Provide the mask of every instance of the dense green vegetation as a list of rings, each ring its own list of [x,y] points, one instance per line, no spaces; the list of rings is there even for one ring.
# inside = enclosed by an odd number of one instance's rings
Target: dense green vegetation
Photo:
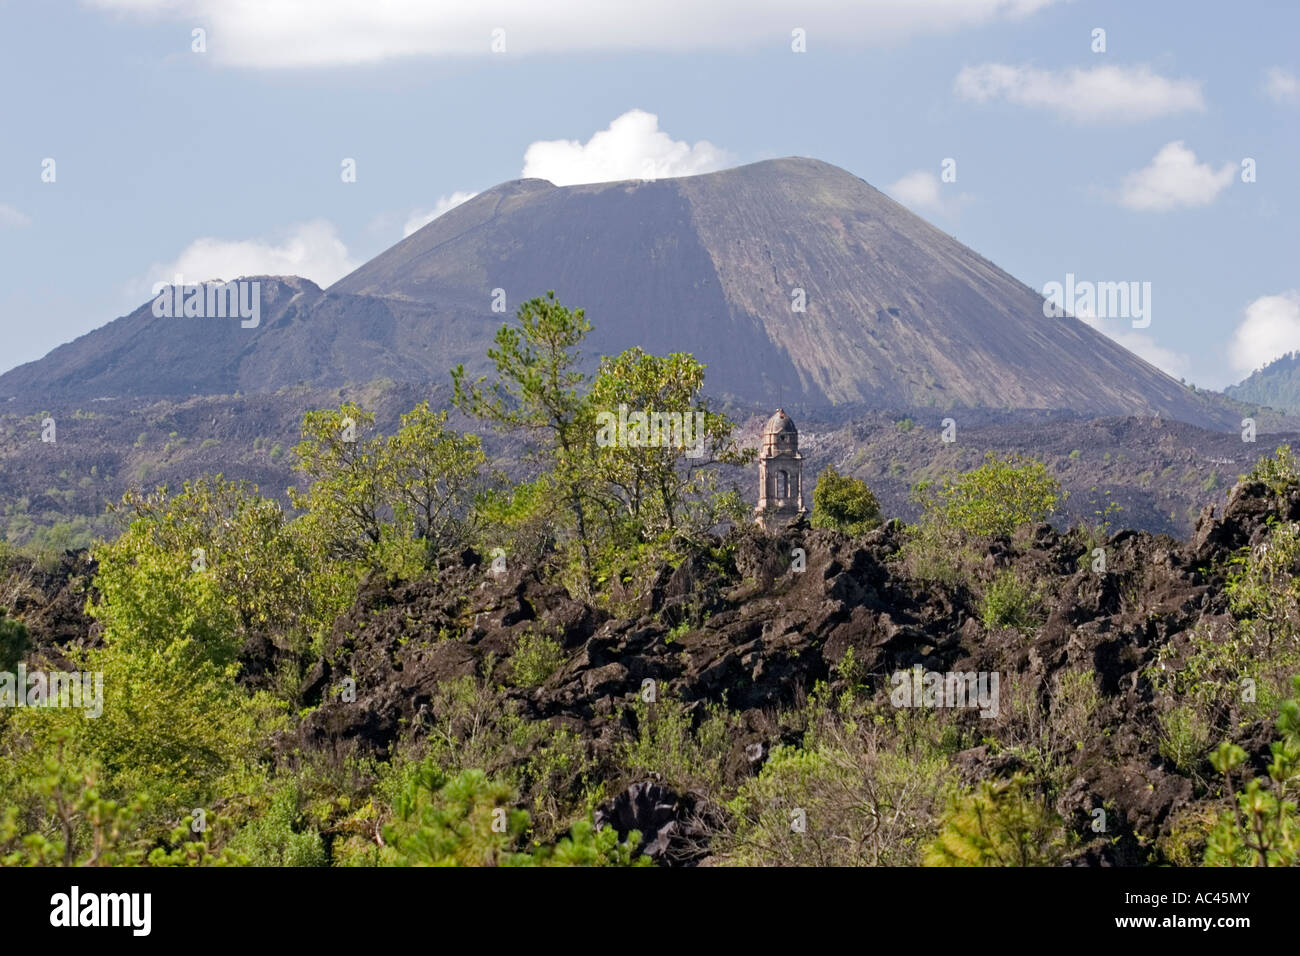
[[[832,467],[828,467],[819,474],[813,497],[813,508],[810,522],[812,527],[833,529],[854,535],[864,533],[878,526],[881,522],[881,510],[878,502],[866,483],[851,476],[841,475]]]
[[[310,687],[331,631],[371,584],[437,580],[448,556],[473,548],[495,575],[519,565],[591,605],[618,612],[663,572],[689,560],[726,561],[707,533],[746,514],[738,491],[720,486],[714,464],[752,460],[734,439],[734,424],[699,397],[705,369],[689,355],[652,356],[634,348],[582,375],[578,351],[590,324],[550,295],[525,303],[489,353],[497,375],[474,382],[454,372],[456,406],[476,419],[526,440],[533,476],[513,486],[488,468],[479,437],[450,428],[446,413],[415,406],[391,435],[378,434],[369,411],[353,403],[306,414],[294,456],[302,479],[287,509],[250,486],[207,475],[174,491],[132,491],[112,511],[121,533],[93,547],[98,566],[88,609],[98,636],[60,647],[63,668],[104,675],[102,716],[71,709],[0,708],[0,864],[193,865],[641,865],[639,834],[595,828],[592,812],[631,783],[653,777],[696,797],[714,861],[727,864],[1050,865],[1063,861],[1076,839],[1052,806],[1072,778],[1070,762],[1098,711],[1098,675],[1076,664],[1056,677],[1050,704],[1025,680],[1009,682],[1000,714],[977,729],[952,711],[892,708],[879,694],[880,676],[860,673],[850,649],[831,673],[770,718],[783,732],[756,774],[725,769],[741,721],[724,700],[683,702],[666,692],[640,699],[598,753],[579,732],[530,714],[516,691],[541,687],[574,656],[557,634],[531,628],[510,649],[508,678],[494,681],[492,663],[434,688],[427,719],[385,759],[304,747],[293,732],[317,704]],[[1193,636],[1177,667],[1152,669],[1152,686],[1185,702],[1163,718],[1160,752],[1225,802],[1220,817],[1186,821],[1187,839],[1158,859],[1194,852],[1210,863],[1287,865],[1296,861],[1295,787],[1300,775],[1300,704],[1285,693],[1300,664],[1300,531],[1290,524],[1274,529],[1269,548],[1243,552],[1226,571],[1232,633]],[[1055,512],[1062,492],[1039,461],[989,457],[981,467],[916,488],[924,511],[895,560],[912,580],[953,582],[980,595],[983,628],[1027,640],[1044,619],[1041,583],[983,561],[990,542],[1025,536]],[[880,507],[866,484],[826,468],[814,492],[812,526],[857,536],[881,525]],[[702,456],[682,442],[598,443],[598,417],[621,408],[700,414]],[[1244,722],[1281,714],[1268,785],[1244,770],[1245,752],[1230,740]],[[1017,773],[972,784],[955,770],[954,755],[978,747],[1015,761]],[[32,652],[28,627],[0,608],[0,671]],[[1285,448],[1253,474],[1281,496],[1300,486],[1295,460]],[[269,641],[275,670],[250,674],[246,649]],[[15,557],[0,554],[1,594],[14,592]],[[1245,679],[1252,680],[1249,703],[1237,703]],[[685,616],[670,634],[701,623]]]

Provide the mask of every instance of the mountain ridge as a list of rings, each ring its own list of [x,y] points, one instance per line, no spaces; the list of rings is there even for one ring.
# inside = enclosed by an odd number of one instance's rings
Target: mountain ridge
[[[296,277],[263,277],[263,320],[255,330],[220,320],[156,319],[147,305],[0,377],[0,400],[21,396],[75,400],[107,395],[168,397],[268,390],[299,384],[332,388],[379,379],[442,384],[450,368],[463,363],[471,373],[486,371],[486,347],[521,301],[553,288],[566,305],[585,308],[595,327],[584,348],[589,363],[637,344],[653,352],[691,351],[709,367],[706,390],[723,398],[792,407],[1067,409],[1086,414],[1158,414],[1220,429],[1233,426],[1237,412],[1214,398],[1193,392],[1077,319],[1043,317],[1041,295],[861,179],[820,160],[794,156],[683,178],[558,186],[541,179],[513,180],[485,191],[437,218],[326,288]]]
[[[1258,369],[1240,383],[1229,386],[1224,390],[1226,395],[1236,400],[1268,406],[1289,414],[1300,414],[1300,351],[1293,351],[1282,355]]]

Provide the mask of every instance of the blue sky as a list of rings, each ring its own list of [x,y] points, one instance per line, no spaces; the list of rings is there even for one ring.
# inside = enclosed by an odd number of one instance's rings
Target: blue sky
[[[386,248],[447,203],[527,172],[560,182],[685,174],[786,155],[812,156],[842,166],[898,199],[1035,289],[1064,280],[1151,283],[1150,326],[1135,329],[1129,317],[1093,319],[1099,328],[1170,372],[1201,385],[1223,387],[1276,354],[1300,347],[1300,161],[1300,5],[1290,3],[1056,2],[1050,0],[809,0],[755,4],[732,0],[661,0],[652,6],[591,0],[351,3],[340,0],[95,0],[85,3],[0,1],[0,262],[0,371],[29,360],[144,303],[153,284],[181,271],[191,280],[258,272],[297,272],[325,284]],[[1242,182],[1241,162],[1255,160],[1256,182]],[[343,182],[343,159],[356,160],[356,182]],[[956,180],[941,181],[944,159],[955,159]],[[806,52],[792,51],[794,29],[804,29]],[[1093,52],[1095,28],[1105,29],[1105,52]],[[42,182],[45,159],[54,159],[55,181]],[[205,30],[203,52],[194,52],[193,29]]]

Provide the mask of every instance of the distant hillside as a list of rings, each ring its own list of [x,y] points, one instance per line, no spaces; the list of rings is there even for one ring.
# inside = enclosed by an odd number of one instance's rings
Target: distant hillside
[[[104,511],[130,487],[179,486],[202,474],[219,473],[257,483],[266,495],[280,496],[301,478],[291,470],[302,412],[351,400],[374,412],[381,431],[396,429],[401,414],[426,397],[435,408],[447,405],[450,389],[381,382],[349,389],[287,388],[274,393],[159,399],[116,399],[17,412],[11,403],[0,404],[0,539],[57,551],[114,530]],[[814,477],[828,466],[868,481],[888,515],[914,520],[918,511],[908,496],[915,482],[978,466],[985,452],[1029,454],[1042,460],[1070,493],[1061,522],[1096,521],[1111,501],[1122,510],[1108,516],[1112,525],[1188,537],[1202,505],[1221,502],[1224,491],[1263,454],[1269,454],[1284,440],[1300,446],[1296,433],[1263,434],[1255,444],[1242,443],[1239,433],[1212,430],[1156,418],[1087,419],[1067,413],[963,413],[957,443],[940,441],[941,413],[858,412],[842,419],[799,418],[800,444],[807,463],[809,501]],[[454,427],[482,432],[489,456],[516,480],[526,475],[517,443],[453,412]],[[771,408],[733,405],[726,410],[741,424],[739,439],[754,447]],[[723,486],[735,487],[750,504],[756,503],[756,467],[722,470]],[[57,444],[41,442],[41,422],[47,413],[57,418]]]
[[[585,308],[596,329],[586,345],[589,361],[638,344],[654,352],[689,351],[708,364],[707,391],[739,402],[795,408],[1067,409],[1089,415],[1160,415],[1211,427],[1233,428],[1240,416],[1217,395],[1194,392],[1074,318],[1045,318],[1039,294],[845,170],[811,159],[789,158],[693,177],[558,187],[539,179],[505,183],[448,212],[326,290],[296,277],[263,278],[263,321],[251,330],[230,319],[156,318],[147,306],[0,377],[0,399],[72,402],[104,397],[184,398],[198,394],[267,393],[291,385],[328,388],[377,380],[445,384],[450,366],[481,371],[492,336],[522,300],[554,289],[564,303]]]
[[[1300,414],[1300,351],[1295,351],[1280,357],[1252,374],[1241,383],[1224,389],[1227,395],[1239,401],[1266,406],[1291,414]]]

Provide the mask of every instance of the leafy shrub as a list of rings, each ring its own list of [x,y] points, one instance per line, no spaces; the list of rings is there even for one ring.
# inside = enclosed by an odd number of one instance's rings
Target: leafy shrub
[[[1202,623],[1193,628],[1184,648],[1171,644],[1161,647],[1148,674],[1157,688],[1197,702],[1206,713],[1227,708],[1243,719],[1275,712],[1286,695],[1290,675],[1300,669],[1300,578],[1291,571],[1300,563],[1300,523],[1273,524],[1265,541],[1231,559],[1225,589],[1235,622],[1227,634]]]
[[[945,795],[950,787],[951,769],[947,758],[931,746],[910,747],[905,737],[888,734],[884,726],[822,716],[802,747],[777,746],[757,777],[745,781],[727,808],[734,822],[732,831],[714,837],[715,850],[726,864],[740,865],[898,866],[919,864],[923,844],[933,837]]]
[[[1022,631],[1031,631],[1041,622],[1040,599],[1036,591],[1024,583],[1014,569],[1006,569],[997,573],[986,588],[981,607],[981,618],[986,629],[992,630],[1011,628]]]
[[[1194,774],[1205,760],[1211,737],[1212,727],[1197,707],[1190,705],[1181,705],[1161,714],[1159,718],[1159,752],[1184,774]]]
[[[119,799],[107,794],[101,765],[71,745],[73,735],[62,729],[39,746],[31,747],[15,764],[0,763],[0,792],[5,792],[7,805],[0,809],[0,866],[30,866],[241,865],[248,861],[225,848],[214,853],[206,838],[224,832],[223,820],[211,819],[212,829],[198,838],[185,826],[178,826],[167,832],[150,831],[146,823],[150,794],[139,793]]]
[[[519,638],[510,662],[512,678],[515,685],[521,687],[533,687],[545,682],[564,662],[565,656],[562,648],[558,642],[544,635],[526,633]]]
[[[998,459],[989,451],[982,466],[957,476],[945,478],[936,489],[930,482],[918,485],[914,495],[924,508],[923,521],[934,522],[965,537],[1009,536],[1022,525],[1044,521],[1064,498],[1059,483],[1050,476],[1042,462],[1017,456]]]
[[[977,789],[954,799],[945,813],[939,835],[926,849],[924,861],[926,866],[1054,866],[1062,862],[1066,841],[1060,819],[1049,807],[1028,778],[1019,774],[1009,779],[996,781],[982,780]]]
[[[1289,444],[1283,444],[1277,448],[1274,455],[1260,457],[1245,478],[1263,483],[1274,493],[1280,495],[1284,494],[1300,485],[1300,463]]]
[[[534,852],[533,857],[541,866],[632,866],[647,867],[653,865],[648,857],[632,855],[641,840],[641,832],[634,830],[629,832],[626,839],[621,843],[617,832],[612,826],[597,830],[590,819],[581,819],[574,823],[568,836],[561,839],[554,847],[542,846]]]
[[[628,777],[637,778],[655,775],[674,787],[714,792],[722,786],[722,765],[731,748],[734,734],[739,728],[740,717],[717,705],[709,705],[703,708],[696,726],[686,705],[676,698],[665,695],[652,703],[639,698],[634,705],[635,733],[623,742],[618,757],[619,766]]]
[[[878,501],[865,482],[848,475],[840,475],[833,467],[829,466],[820,473],[813,495],[812,527],[832,529],[852,535],[862,534],[878,526],[881,520],[881,513]]]
[[[273,793],[268,808],[237,832],[228,845],[229,849],[246,859],[247,865],[283,867],[316,867],[326,865],[327,860],[324,846],[319,833],[312,827],[303,825],[300,811],[301,795],[297,786],[290,784],[279,788]]]
[[[519,864],[521,855],[515,850],[528,824],[528,815],[513,806],[516,795],[510,785],[489,779],[482,771],[472,770],[449,776],[433,764],[427,763],[412,768],[406,787],[397,795],[394,820],[383,828],[384,843],[390,851],[386,862],[392,865],[486,866]]]
[[[1234,561],[1236,568],[1230,573],[1226,588],[1230,608],[1260,650],[1267,654],[1275,652],[1293,653],[1300,648],[1300,578],[1293,573],[1300,561],[1300,524],[1273,525],[1267,542]]]
[[[384,848],[378,855],[380,863],[402,866],[649,866],[649,859],[632,858],[641,835],[633,830],[622,843],[613,828],[597,831],[589,819],[576,821],[567,836],[553,846],[536,847],[532,853],[521,851],[530,822],[528,813],[513,806],[516,794],[509,785],[474,769],[450,776],[428,762],[413,767],[395,802],[393,820],[383,828]]]
[[[908,538],[900,557],[909,574],[916,579],[953,586],[971,581],[982,564],[980,542],[991,536],[1009,536],[1025,524],[1044,520],[1064,497],[1058,482],[1049,476],[1043,463],[1015,456],[998,460],[990,451],[980,467],[962,474],[945,477],[940,483],[920,482],[913,490],[912,499],[923,509],[920,521],[908,529]]]
[[[1271,745],[1272,760],[1269,765],[1267,778],[1256,777],[1249,780],[1241,791],[1236,790],[1234,775],[1245,763],[1247,755],[1243,748],[1225,741],[1210,758],[1213,766],[1224,777],[1229,807],[1222,815],[1207,841],[1205,864],[1220,866],[1294,866],[1300,863],[1300,819],[1297,815],[1297,796],[1300,792],[1300,676],[1293,681],[1295,696],[1282,704],[1277,722],[1280,738]]]

